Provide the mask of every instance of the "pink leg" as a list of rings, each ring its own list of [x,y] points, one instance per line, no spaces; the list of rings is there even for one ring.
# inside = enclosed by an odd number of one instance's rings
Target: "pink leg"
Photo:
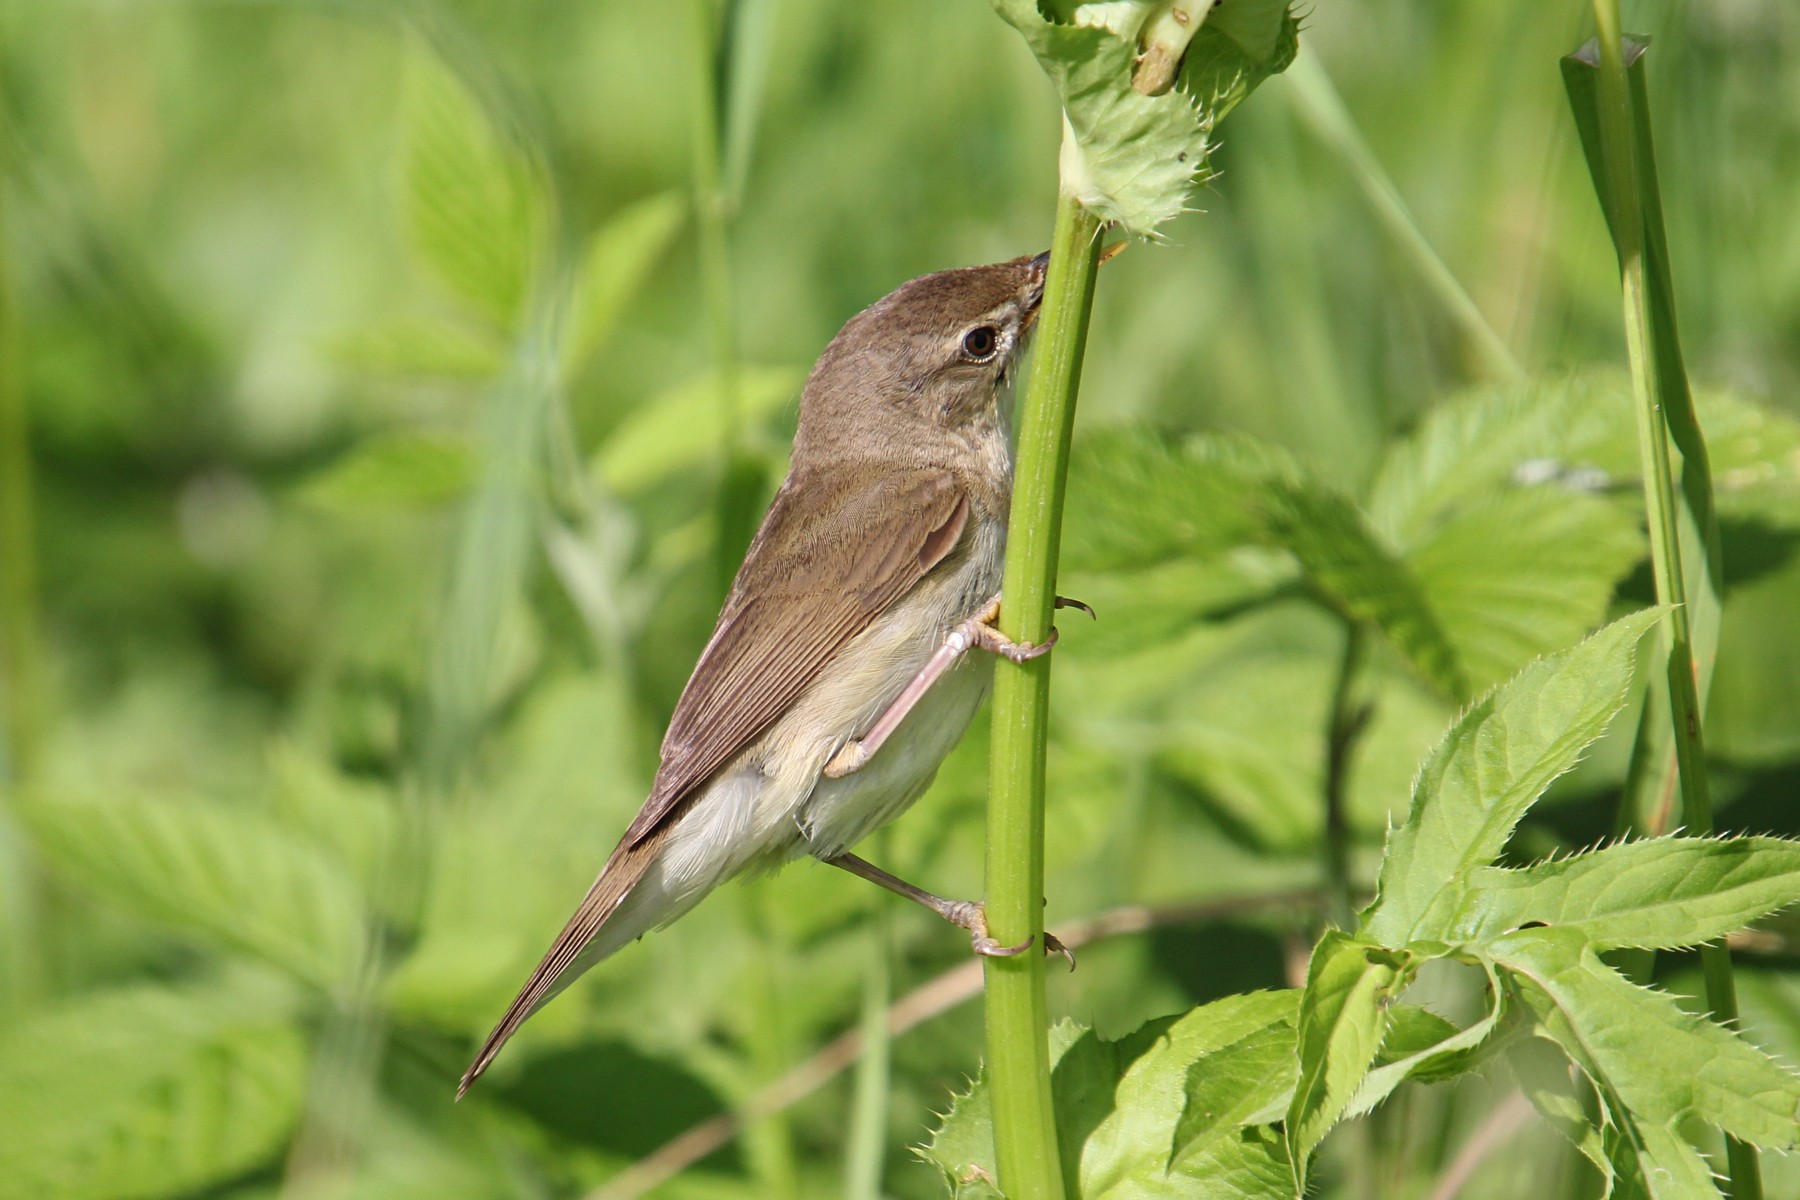
[[[824,767],[823,775],[834,779],[849,775],[864,766],[937,680],[969,650],[978,647],[1021,663],[1046,653],[1057,641],[1056,631],[1041,645],[1012,642],[990,624],[998,616],[999,600],[997,596],[980,612],[958,626],[861,739],[846,743]]]

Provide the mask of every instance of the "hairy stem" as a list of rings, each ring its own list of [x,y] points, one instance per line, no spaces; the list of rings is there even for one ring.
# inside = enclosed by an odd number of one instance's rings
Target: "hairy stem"
[[[1066,194],[1059,204],[1030,380],[1020,408],[1016,472],[1003,586],[1002,630],[1017,641],[1043,642],[1051,629],[1062,513],[1074,410],[1098,263],[1099,221]],[[986,860],[986,910],[990,933],[1004,944],[1042,938],[1044,790],[1051,654],[1020,664],[996,664]],[[1036,947],[1024,954],[986,960],[986,1047],[1000,1185],[1010,1200],[1061,1200],[1065,1197],[1050,1090],[1043,955]]]

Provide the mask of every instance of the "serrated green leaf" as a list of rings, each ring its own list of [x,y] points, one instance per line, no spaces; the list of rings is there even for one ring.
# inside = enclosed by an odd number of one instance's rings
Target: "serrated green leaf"
[[[1636,643],[1661,614],[1648,609],[1611,624],[1569,650],[1532,663],[1508,683],[1481,699],[1461,716],[1427,758],[1414,785],[1412,805],[1406,821],[1391,833],[1378,877],[1376,898],[1362,918],[1362,935],[1383,945],[1402,946],[1419,939],[1444,939],[1471,872],[1498,856],[1519,819],[1556,777],[1570,768],[1624,705],[1632,679]]]
[[[720,452],[720,381],[710,373],[644,402],[608,437],[593,459],[592,468],[610,489],[627,494],[638,492]],[[748,367],[740,371],[738,381],[739,416],[747,422],[762,421],[796,399],[805,376],[793,367]]]
[[[1615,1174],[1598,1129],[1589,1115],[1573,1065],[1555,1041],[1544,1037],[1524,1037],[1516,1040],[1508,1049],[1507,1060],[1524,1095],[1549,1125],[1571,1143],[1602,1175],[1604,1189],[1599,1200],[1607,1200],[1613,1193]]]
[[[1474,872],[1462,911],[1456,917],[1457,940],[1485,942],[1530,923],[1572,931],[1597,950],[1629,947],[1673,950],[1717,939],[1800,899],[1800,841],[1765,837],[1723,839],[1669,837],[1627,843],[1521,869],[1481,868]]]
[[[1721,1196],[1712,1167],[1693,1145],[1671,1126],[1628,1120],[1608,1127],[1602,1137],[1616,1181],[1615,1200],[1714,1200]]]
[[[1246,499],[1270,477],[1297,469],[1277,451],[1245,438],[1206,437],[1179,446],[1153,431],[1132,426],[1097,430],[1083,435],[1071,460],[1069,493],[1075,499],[1066,512],[1061,552],[1069,570],[1112,571],[1156,565],[1176,557],[1207,558],[1262,540],[1261,528]]]
[[[400,319],[355,330],[332,339],[329,351],[337,361],[372,375],[405,379],[485,380],[499,374],[504,364],[503,352],[492,331],[459,327],[441,321]]]
[[[1380,1057],[1386,1060],[1366,1074],[1344,1113],[1345,1120],[1371,1111],[1408,1078],[1432,1082],[1452,1078],[1474,1067],[1505,1014],[1504,993],[1490,963],[1481,964],[1488,975],[1487,1012],[1464,1030],[1437,1017],[1427,1021],[1413,1006],[1395,1005],[1388,1007],[1388,1030],[1384,1037]],[[1411,1024],[1402,1037],[1395,1038],[1396,1017]],[[1420,1044],[1427,1032],[1436,1036]]]
[[[1466,700],[1469,693],[1468,675],[1425,593],[1409,567],[1381,542],[1349,501],[1319,486],[1273,482],[1259,498],[1263,519],[1271,537],[1294,555],[1319,590],[1350,619],[1372,623],[1406,658],[1423,680],[1453,700]]]
[[[1188,49],[1175,90],[1153,98],[1131,89],[1137,51],[1136,36],[1149,7],[1111,4],[1061,4],[1049,19],[1034,0],[992,0],[998,13],[1021,33],[1057,89],[1067,121],[1062,168],[1063,187],[1097,216],[1143,237],[1183,210],[1189,188],[1204,178],[1214,124],[1263,79],[1285,68],[1297,49],[1298,23],[1286,4],[1270,0],[1244,0],[1206,21]]]
[[[615,214],[591,236],[583,252],[572,287],[563,352],[564,376],[574,373],[611,332],[629,303],[673,241],[686,218],[687,202],[680,193],[668,192],[642,199]]]
[[[308,1054],[303,1036],[287,1017],[282,992],[265,988],[251,994],[144,987],[86,995],[8,1030],[0,1045],[0,1192],[36,1200],[125,1200],[200,1193],[272,1159],[298,1122],[305,1092]]]
[[[1296,1196],[1304,1193],[1309,1157],[1327,1131],[1343,1117],[1382,1045],[1386,1003],[1404,983],[1405,956],[1359,941],[1337,930],[1328,930],[1314,950],[1297,1018],[1298,1078],[1286,1118],[1286,1142]]]
[[[361,894],[349,872],[325,852],[260,810],[197,800],[113,796],[41,799],[18,810],[38,849],[52,865],[88,889],[138,915],[171,924],[214,944],[259,956],[323,988],[347,978],[358,962],[365,932]]]
[[[1566,488],[1548,485],[1499,491],[1457,508],[1404,556],[1471,684],[1482,689],[1508,678],[1532,658],[1571,643],[1604,618],[1617,584],[1643,557],[1647,546],[1636,519],[1620,505]]]
[[[1427,538],[1441,521],[1468,505],[1528,479],[1574,480],[1600,484],[1613,478],[1616,455],[1599,451],[1618,432],[1629,438],[1635,436],[1630,415],[1630,382],[1621,372],[1593,372],[1556,379],[1484,387],[1453,398],[1433,408],[1415,431],[1389,448],[1367,497],[1366,510],[1373,526],[1395,545],[1407,551]],[[1635,473],[1636,451],[1633,445],[1625,462],[1629,473]]]
[[[1297,991],[1239,995],[1197,1008],[1182,1016],[1154,1021],[1114,1043],[1065,1021],[1052,1029],[1053,1093],[1066,1176],[1082,1200],[1274,1200],[1287,1196],[1288,1174],[1280,1136],[1263,1127],[1235,1128],[1209,1136],[1208,1144],[1169,1168],[1175,1130],[1186,1107],[1188,1069],[1208,1056],[1275,1028],[1291,1028]],[[921,1156],[939,1166],[957,1197],[988,1197],[993,1174],[993,1142],[985,1081],[978,1081],[955,1105]],[[1279,1088],[1265,1108],[1281,1100]]]
[[[1295,1033],[1292,1018],[1274,1021],[1217,1050],[1200,1056],[1187,1069],[1185,1104],[1175,1130],[1171,1168],[1208,1151],[1223,1138],[1234,1136],[1240,1127],[1279,1118],[1296,1080]]]
[[[1763,1149],[1792,1150],[1800,1141],[1800,1078],[1736,1034],[1710,1020],[1682,1010],[1668,994],[1634,985],[1604,963],[1575,929],[1534,928],[1506,934],[1488,944],[1495,963],[1528,983],[1515,991],[1540,1024],[1603,1091],[1615,1118],[1628,1109],[1637,1123],[1662,1127],[1684,1118],[1701,1119]]]
[[[400,430],[366,437],[334,462],[300,483],[297,494],[313,505],[359,516],[372,508],[425,508],[444,504],[468,490],[476,473],[473,448],[464,436]]]
[[[419,52],[408,60],[405,75],[405,188],[408,231],[415,248],[445,286],[502,334],[516,330],[544,251],[547,223],[544,185],[528,156],[497,128],[473,93],[438,61]]]

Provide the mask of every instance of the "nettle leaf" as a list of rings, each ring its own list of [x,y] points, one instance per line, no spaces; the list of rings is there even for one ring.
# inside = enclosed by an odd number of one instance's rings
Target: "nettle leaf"
[[[1595,458],[1617,430],[1633,437],[1629,378],[1617,372],[1595,372],[1563,378],[1490,386],[1457,396],[1431,409],[1415,431],[1388,449],[1365,503],[1372,525],[1395,545],[1409,551],[1428,538],[1438,524],[1467,505],[1528,480],[1562,482],[1551,494],[1567,493],[1571,486],[1598,487],[1611,480],[1612,454],[1603,468]]]
[[[1337,930],[1328,930],[1315,948],[1297,1020],[1299,1075],[1286,1117],[1286,1138],[1296,1196],[1303,1193],[1310,1154],[1327,1132],[1344,1115],[1383,1043],[1387,1002],[1404,986],[1409,964],[1407,955],[1365,943]]]
[[[1299,22],[1281,0],[1237,0],[1209,16],[1189,46],[1173,91],[1151,98],[1132,89],[1139,30],[1153,7],[1147,3],[1051,4],[1049,16],[1036,0],[993,0],[997,12],[1021,33],[1057,89],[1066,123],[1062,168],[1063,187],[1103,221],[1116,222],[1141,237],[1183,211],[1190,188],[1206,179],[1212,126],[1265,78],[1284,69],[1297,51]]]
[[[1670,837],[1627,843],[1521,869],[1483,867],[1472,873],[1465,906],[1455,919],[1453,938],[1474,942],[1491,940],[1530,923],[1574,932],[1596,950],[1619,948],[1677,949],[1712,941],[1800,899],[1800,842],[1770,837],[1720,839]]]
[[[52,865],[93,892],[141,916],[174,925],[215,945],[254,954],[317,986],[327,987],[348,977],[359,959],[364,933],[362,894],[347,868],[326,851],[258,809],[191,799],[147,799],[139,795],[44,799],[18,810],[38,849]]]
[[[1275,482],[1259,497],[1261,513],[1270,537],[1293,554],[1316,587],[1349,618],[1373,624],[1396,647],[1427,683],[1454,700],[1466,700],[1470,691],[1467,674],[1438,617],[1412,570],[1381,542],[1351,502],[1320,486]]]
[[[399,318],[359,329],[332,338],[329,349],[334,360],[372,375],[406,379],[435,378],[466,381],[485,380],[497,375],[504,366],[504,352],[492,329],[461,326],[442,321]]]
[[[1391,1005],[1387,1011],[1388,1025],[1379,1056],[1385,1061],[1367,1073],[1343,1114],[1346,1119],[1370,1112],[1408,1078],[1433,1083],[1463,1074],[1479,1062],[1505,1011],[1504,992],[1491,964],[1481,963],[1488,976],[1487,1012],[1465,1030],[1411,1005]]]
[[[79,997],[10,1029],[0,1040],[0,1190],[47,1200],[122,1200],[198,1193],[238,1176],[275,1157],[298,1123],[306,1088],[307,1050],[304,1038],[285,1013],[288,1003],[278,989],[238,992],[140,987]]]
[[[548,221],[545,185],[524,149],[501,132],[466,85],[437,60],[417,53],[407,61],[403,105],[405,130],[404,173],[408,233],[420,256],[450,291],[503,334],[516,330],[545,250]]]
[[[1183,1165],[1227,1139],[1235,1137],[1242,1126],[1272,1122],[1283,1115],[1297,1078],[1294,1017],[1291,1011],[1285,1016],[1268,1022],[1227,1045],[1196,1058],[1187,1071],[1185,1104],[1175,1130],[1171,1167]],[[1275,993],[1291,1008],[1297,1007],[1299,992]]]
[[[476,465],[474,448],[465,436],[407,430],[372,435],[359,442],[338,459],[300,483],[297,494],[311,504],[351,515],[362,515],[372,508],[403,509],[429,508],[443,504],[466,492],[474,479]]]
[[[720,381],[716,374],[707,374],[641,403],[606,439],[592,461],[591,468],[612,490],[627,494],[639,492],[720,453],[719,416],[723,402]],[[792,367],[746,367],[738,373],[739,416],[747,423],[765,420],[795,400],[804,382],[804,372]]]
[[[1555,1040],[1537,1036],[1518,1038],[1508,1049],[1506,1059],[1524,1095],[1551,1127],[1567,1139],[1601,1173],[1604,1183],[1601,1200],[1612,1195],[1615,1174],[1598,1129],[1589,1115],[1587,1083]]]
[[[1071,571],[1113,572],[1156,565],[1177,557],[1210,558],[1262,540],[1261,524],[1246,504],[1246,495],[1260,490],[1268,479],[1298,473],[1298,467],[1278,449],[1243,437],[1209,436],[1179,444],[1149,429],[1119,426],[1084,434],[1071,463],[1070,493],[1081,498],[1066,511],[1062,543],[1063,560]]]
[[[688,203],[680,193],[667,192],[641,200],[619,211],[593,234],[583,252],[572,287],[563,352],[564,376],[575,372],[611,332],[634,295],[641,288],[685,221]]]
[[[1484,688],[1505,679],[1536,656],[1571,643],[1602,620],[1619,581],[1643,558],[1647,545],[1637,521],[1623,506],[1567,488],[1547,485],[1498,491],[1455,510],[1403,557],[1472,685]]]
[[[1238,995],[1199,1007],[1182,1016],[1155,1021],[1113,1043],[1066,1021],[1052,1030],[1053,1092],[1065,1178],[1083,1200],[1286,1200],[1291,1180],[1280,1135],[1271,1129],[1190,1115],[1194,1093],[1189,1086],[1210,1063],[1232,1073],[1216,1092],[1199,1083],[1202,1105],[1218,1098],[1249,1118],[1279,1115],[1292,1075],[1278,1068],[1260,1086],[1246,1074],[1248,1047],[1267,1040],[1291,1044],[1296,991]],[[922,1156],[939,1166],[957,1197],[993,1197],[994,1156],[987,1084],[983,1079],[958,1099]],[[1178,1146],[1177,1128],[1185,1123],[1195,1138]]]
[[[1603,962],[1577,929],[1532,928],[1503,935],[1487,945],[1496,963],[1516,978],[1515,993],[1550,1037],[1554,1038],[1600,1089],[1614,1120],[1665,1128],[1684,1118],[1698,1118],[1760,1148],[1788,1151],[1800,1144],[1800,1078],[1735,1033],[1702,1016],[1683,1011],[1667,993],[1636,986]]]
[[[1402,947],[1416,940],[1445,937],[1471,872],[1499,855],[1518,820],[1557,776],[1570,769],[1626,702],[1631,685],[1636,644],[1662,613],[1647,609],[1609,625],[1571,649],[1537,661],[1466,710],[1427,758],[1414,785],[1412,806],[1406,821],[1391,833],[1378,877],[1376,899],[1363,915],[1361,934],[1381,944]]]

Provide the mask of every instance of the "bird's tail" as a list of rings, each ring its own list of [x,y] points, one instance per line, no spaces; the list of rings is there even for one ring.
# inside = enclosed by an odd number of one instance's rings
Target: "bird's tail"
[[[646,930],[634,926],[656,922],[655,916],[644,922],[624,922],[635,927],[607,929],[610,936],[597,946],[596,940],[659,856],[671,828],[666,824],[636,845],[620,844],[611,855],[587,895],[483,1044],[457,1086],[457,1099],[463,1096],[525,1020],[585,969]]]

